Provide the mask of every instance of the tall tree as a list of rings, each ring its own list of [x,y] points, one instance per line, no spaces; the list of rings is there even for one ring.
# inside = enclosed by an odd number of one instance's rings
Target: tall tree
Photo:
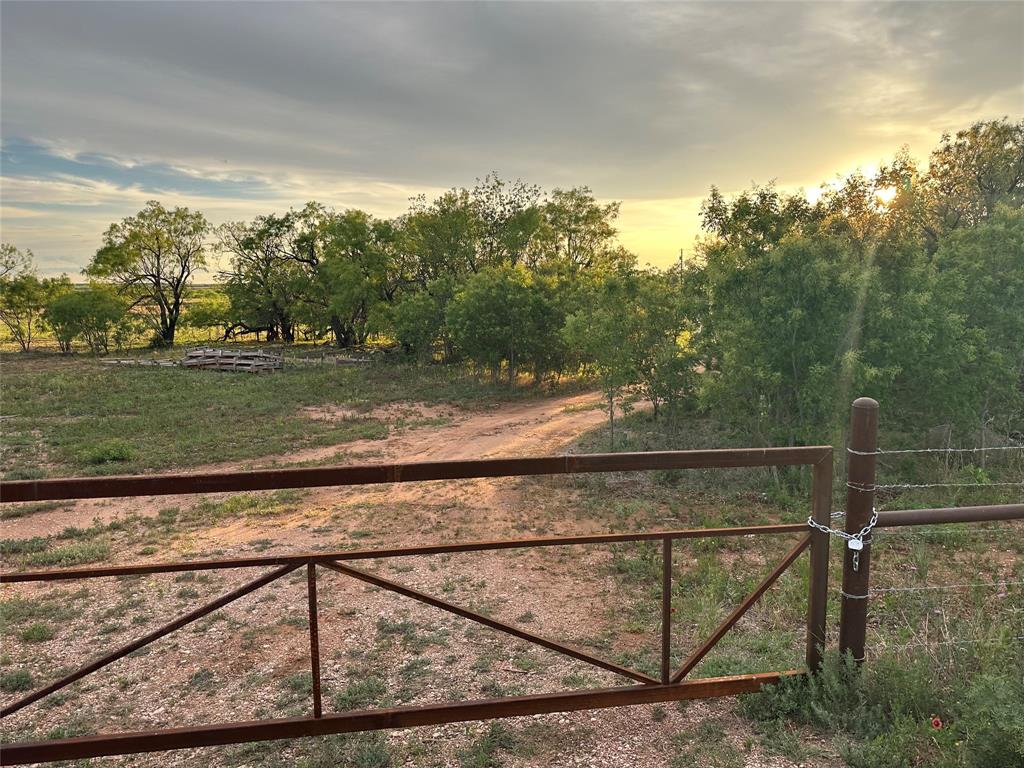
[[[564,260],[576,268],[588,268],[606,260],[615,253],[614,240],[617,233],[613,223],[619,214],[620,205],[617,201],[602,205],[598,203],[589,187],[579,187],[566,190],[555,189],[542,207],[544,224],[540,258]]]
[[[993,214],[999,204],[1017,208],[1024,206],[1024,119],[1014,122],[1004,119],[978,122],[954,135],[944,134],[940,145],[932,154],[927,175],[927,182],[933,202],[938,231],[933,238],[934,247],[938,246],[938,236],[954,229],[976,225]]]
[[[962,418],[977,425],[995,424],[1006,433],[1024,428],[1024,211],[1006,206],[999,208],[983,223],[976,227],[960,229],[944,239],[933,258],[937,274],[933,301],[942,301],[963,329],[957,348],[958,359],[948,356],[937,364],[951,368],[949,387],[957,398],[950,404]]]
[[[231,325],[228,332],[266,332],[268,341],[281,340],[289,343],[295,340],[294,312],[308,267],[295,257],[299,251],[296,243],[298,216],[292,212],[283,216],[269,215],[256,217],[252,223],[234,222],[225,224],[218,228],[219,250],[230,256],[230,268],[221,273],[230,305]]]
[[[370,330],[370,320],[378,303],[393,301],[404,277],[397,268],[399,261],[396,256],[399,239],[394,225],[390,221],[379,220],[360,210],[351,209],[330,217],[322,230],[323,251],[309,277],[305,295],[311,320],[328,321],[338,347],[345,347],[364,343]]]
[[[34,260],[31,250],[22,251],[10,243],[0,243],[0,280],[17,277],[17,275],[32,271]]]
[[[104,236],[104,243],[85,270],[86,274],[96,279],[113,281],[131,299],[133,306],[144,308],[161,344],[173,345],[180,315],[196,270],[206,266],[205,240],[211,229],[203,214],[184,208],[167,209],[158,202],[151,201],[138,214],[111,225]]]
[[[522,265],[505,265],[484,270],[468,278],[449,305],[447,320],[458,348],[471,360],[490,370],[496,380],[504,363],[510,386],[514,386],[519,368],[533,367],[535,380],[539,379],[551,348],[558,343],[558,333],[562,323],[560,315],[544,289]]]
[[[424,196],[414,198],[409,212],[402,221],[403,247],[413,262],[408,270],[411,278],[424,287],[431,281],[444,277],[459,277],[477,271],[482,227],[477,208],[466,189],[453,189],[446,192],[428,205]]]
[[[481,228],[480,249],[476,264],[475,271],[486,266],[515,265],[525,259],[530,247],[542,224],[542,215],[538,203],[541,196],[540,187],[517,180],[510,183],[499,178],[496,173],[492,173],[477,182],[470,194]]]

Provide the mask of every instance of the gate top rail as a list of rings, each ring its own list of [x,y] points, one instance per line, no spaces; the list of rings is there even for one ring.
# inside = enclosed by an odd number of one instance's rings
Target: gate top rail
[[[594,454],[570,454],[533,457],[358,465],[306,468],[271,469],[236,472],[64,478],[0,482],[0,502],[17,502],[247,491],[496,477],[654,470],[812,465],[831,460],[832,446],[777,447]]]

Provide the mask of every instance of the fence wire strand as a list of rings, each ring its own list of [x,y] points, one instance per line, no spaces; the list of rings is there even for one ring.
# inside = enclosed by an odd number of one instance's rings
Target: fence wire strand
[[[898,651],[912,648],[944,646],[979,645],[994,645],[999,644],[1008,640],[1024,640],[1024,635],[1016,635],[1003,638],[992,638],[939,641],[926,641],[897,645],[893,645],[879,644],[876,648],[872,649],[872,653],[878,654],[888,651]]]
[[[846,451],[850,454],[862,456],[902,454],[943,453],[974,453],[1013,450],[1024,450],[1024,445],[1015,445],[1011,446],[998,446],[971,448],[934,448],[912,449],[880,449],[873,451],[861,451],[847,447]]]
[[[965,583],[942,585],[930,585],[906,587],[896,587],[872,588],[868,591],[872,594],[883,594],[907,592],[934,591],[981,588],[993,588],[1011,586],[1024,585],[1024,580],[1008,580],[1006,581]]]
[[[903,483],[866,485],[857,483],[847,482],[846,486],[851,489],[864,492],[872,492],[882,490],[937,488],[947,488],[951,487],[964,488],[979,488],[1005,486],[1024,486],[1024,480],[1020,481],[1002,481],[979,483],[927,483],[917,484]]]

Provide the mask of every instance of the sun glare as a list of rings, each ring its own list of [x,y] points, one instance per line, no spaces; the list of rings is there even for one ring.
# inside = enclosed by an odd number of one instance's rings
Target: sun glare
[[[894,187],[884,187],[875,191],[877,200],[884,205],[889,205],[896,196],[898,190]]]

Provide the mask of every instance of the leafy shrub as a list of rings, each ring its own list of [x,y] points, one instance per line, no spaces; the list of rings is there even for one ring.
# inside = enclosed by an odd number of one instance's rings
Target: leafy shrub
[[[12,469],[5,473],[4,480],[10,481],[23,480],[32,480],[44,478],[45,474],[42,469],[31,467],[20,467]]]
[[[741,700],[742,713],[754,720],[762,733],[771,736],[784,734],[791,720],[838,736],[841,756],[850,768],[913,768],[920,765],[981,768],[1003,768],[1010,765],[1024,765],[1024,682],[1019,675],[974,674],[961,665],[952,672],[937,666],[927,656],[915,659],[880,657],[859,668],[848,657],[828,656],[822,670],[815,676],[790,678]]]
[[[132,447],[122,440],[112,439],[98,444],[82,452],[81,458],[84,463],[92,465],[100,465],[130,461],[134,455]]]

